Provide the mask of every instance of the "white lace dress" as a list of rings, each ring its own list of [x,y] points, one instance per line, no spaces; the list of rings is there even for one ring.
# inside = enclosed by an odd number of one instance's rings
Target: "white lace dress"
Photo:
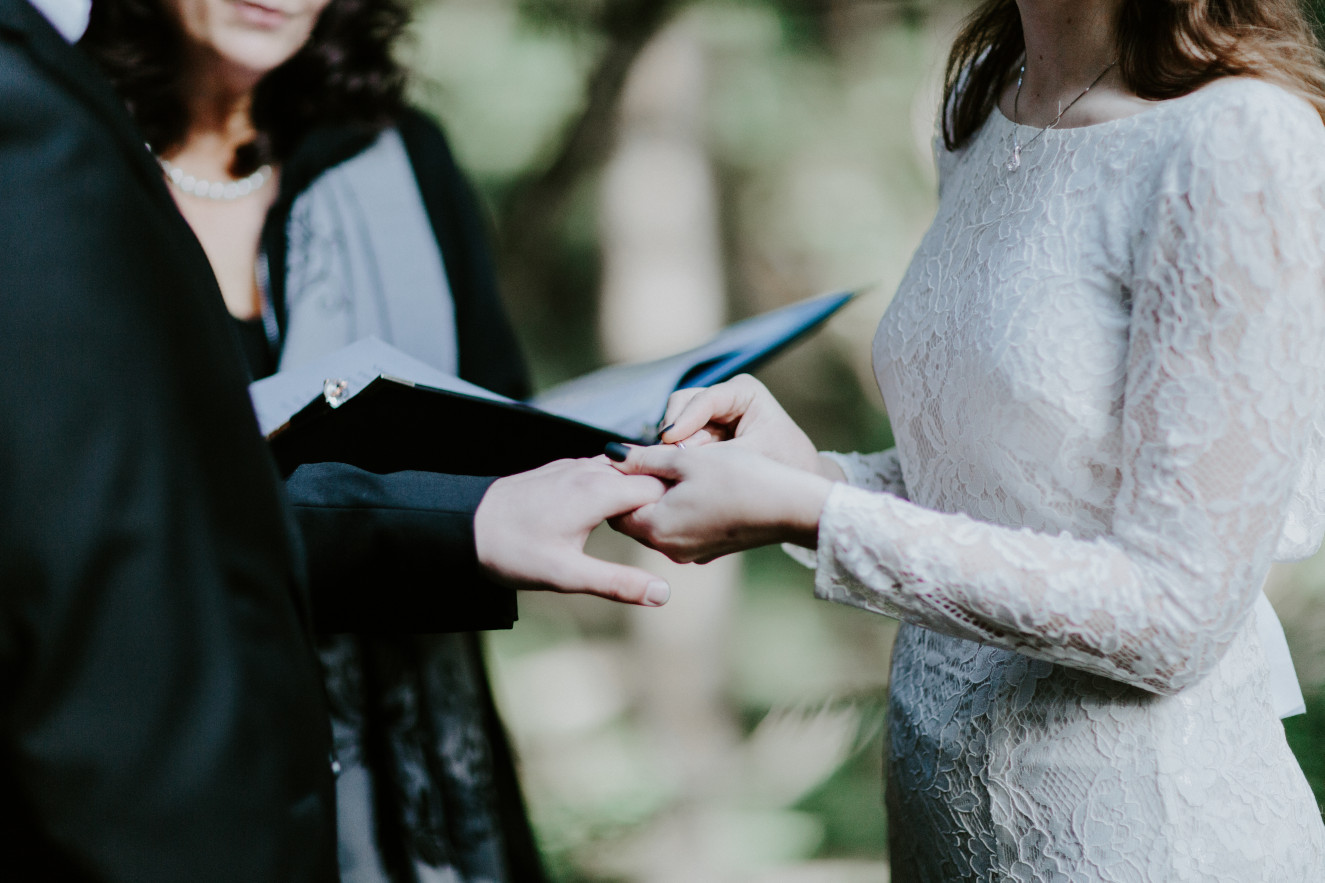
[[[1116,122],[1044,133],[1007,172],[1013,124],[996,111],[964,150],[941,154],[939,210],[877,332],[873,360],[898,445],[884,454],[842,456],[851,485],[836,485],[822,513],[815,594],[902,619],[891,672],[889,806],[894,878],[899,881],[1325,881],[1325,826],[1271,704],[1267,660],[1255,622],[1255,604],[1271,561],[1314,551],[1322,531],[1325,387],[1325,127],[1306,103],[1267,83],[1226,80]]]

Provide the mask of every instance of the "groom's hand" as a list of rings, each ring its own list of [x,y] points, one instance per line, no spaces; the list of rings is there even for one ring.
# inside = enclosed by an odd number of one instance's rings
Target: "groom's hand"
[[[517,588],[592,594],[625,603],[657,607],[667,602],[671,590],[666,582],[638,568],[605,562],[586,555],[582,549],[591,530],[603,521],[657,501],[665,490],[660,480],[644,475],[626,476],[610,466],[602,457],[592,460],[560,460],[531,471],[499,479],[490,486],[474,516],[475,544],[481,568],[499,581]]]

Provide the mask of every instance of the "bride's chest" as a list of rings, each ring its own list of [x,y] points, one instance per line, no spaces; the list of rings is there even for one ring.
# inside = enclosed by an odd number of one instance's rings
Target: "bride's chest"
[[[975,181],[951,180],[956,195],[944,200],[880,325],[874,343],[875,369],[893,424],[923,413],[945,433],[986,439],[1034,426],[1035,432],[1052,436],[1108,433],[1116,425],[1127,357],[1133,258],[1137,230],[1125,198],[1099,199],[1099,187],[1074,188],[1062,180],[992,181],[987,175]]]

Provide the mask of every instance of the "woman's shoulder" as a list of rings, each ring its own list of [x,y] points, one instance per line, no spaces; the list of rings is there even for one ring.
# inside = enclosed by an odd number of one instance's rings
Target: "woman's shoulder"
[[[1166,102],[1177,122],[1173,132],[1190,143],[1231,143],[1262,148],[1277,144],[1310,148],[1325,147],[1325,125],[1318,110],[1300,93],[1262,78],[1239,76],[1220,78],[1185,96]]]
[[[396,116],[390,126],[406,135],[436,141],[443,145],[447,145],[447,136],[445,128],[435,115],[419,107],[410,105],[404,108]]]
[[[405,107],[390,119],[372,126],[361,123],[345,123],[316,127],[300,140],[285,163],[284,175],[296,191],[302,191],[324,174],[364,155],[380,144],[383,139],[399,138],[412,165],[446,169],[453,167],[455,162],[449,141],[441,125],[428,113],[413,107]]]
[[[397,116],[393,126],[399,133],[412,159],[416,161],[441,161],[448,165],[454,165],[455,161],[449,137],[442,123],[433,115],[419,108],[410,106],[406,108]]]
[[[1317,188],[1325,181],[1325,125],[1318,111],[1305,97],[1276,83],[1253,77],[1226,77],[1215,81],[1185,96],[1164,102],[1154,110],[1143,113],[1165,158],[1161,164],[1168,182],[1187,188],[1202,180],[1280,181],[1288,187]]]

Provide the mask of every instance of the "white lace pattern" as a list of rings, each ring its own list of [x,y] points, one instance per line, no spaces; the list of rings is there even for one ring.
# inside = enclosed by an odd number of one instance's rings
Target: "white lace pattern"
[[[1272,560],[1314,551],[1325,528],[1325,126],[1306,103],[1267,82],[1225,80],[1127,118],[1084,128],[1048,131],[1024,152],[1018,172],[1005,171],[1013,125],[997,111],[963,150],[940,154],[940,208],[877,332],[873,361],[898,444],[892,452],[839,458],[851,481],[831,493],[820,524],[816,594],[901,619],[892,672],[889,820],[897,880],[1325,881],[1325,825],[1269,702],[1268,668],[1251,613]]]

